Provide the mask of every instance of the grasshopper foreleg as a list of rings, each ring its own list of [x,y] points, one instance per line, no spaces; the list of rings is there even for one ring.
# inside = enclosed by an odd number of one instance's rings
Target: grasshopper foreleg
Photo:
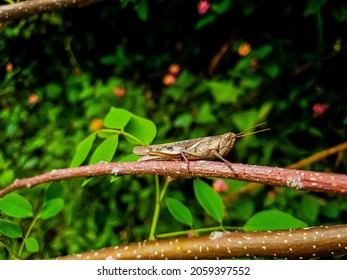
[[[231,170],[231,171],[235,172],[235,171],[232,167],[230,162],[222,157],[218,152],[214,150],[215,151],[212,151],[215,156],[219,159],[226,163],[227,165]]]

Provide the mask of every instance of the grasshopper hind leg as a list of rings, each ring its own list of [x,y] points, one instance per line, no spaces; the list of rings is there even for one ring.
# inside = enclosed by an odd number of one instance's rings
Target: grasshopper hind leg
[[[188,173],[190,173],[190,169],[189,162],[187,158],[184,154],[185,153],[181,152],[181,155],[185,162],[187,163]]]

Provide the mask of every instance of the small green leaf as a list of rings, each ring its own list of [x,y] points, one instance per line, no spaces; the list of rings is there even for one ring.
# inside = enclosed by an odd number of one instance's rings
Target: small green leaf
[[[19,238],[23,236],[21,228],[15,223],[14,222],[3,219],[0,219],[0,233],[8,237],[13,238]]]
[[[0,210],[3,212],[7,215],[16,218],[25,218],[32,217],[33,215],[32,206],[28,200],[24,197],[18,194],[13,193],[7,195],[3,198],[0,201]]]
[[[271,45],[262,45],[262,46],[257,49],[256,48],[253,52],[252,50],[252,56],[257,58],[260,59],[267,57],[267,56],[273,52],[273,46]]]
[[[291,215],[281,211],[277,210],[266,210],[259,212],[254,215],[247,221],[243,227],[244,231],[265,230],[280,230],[284,229],[303,228],[308,226],[306,223],[296,218]]]
[[[343,22],[347,20],[347,3],[340,3],[338,7],[338,5],[332,8],[332,11],[331,9],[332,14],[338,21]]]
[[[83,187],[85,187],[87,184],[95,179],[95,177],[88,177],[84,178],[84,179],[81,185]]]
[[[45,193],[45,197],[46,201],[53,200],[51,199],[59,198],[63,197],[63,188],[60,183],[54,182],[50,184],[50,185],[47,189]]]
[[[146,2],[141,2],[137,4],[136,3],[135,9],[137,13],[138,18],[145,22],[146,21],[148,20],[148,3]]]
[[[12,169],[7,169],[1,172],[0,173],[0,186],[6,186],[13,182],[15,175],[14,170]]]
[[[216,102],[222,104],[234,103],[238,101],[239,97],[244,93],[243,89],[240,88],[236,86],[230,81],[223,81],[225,82],[220,81],[216,82],[217,81],[209,81],[211,82],[207,82],[207,86],[211,89],[212,94]]]
[[[259,76],[248,77],[246,76],[241,79],[240,84],[241,87],[247,89],[255,89],[259,87],[263,79]]]
[[[124,129],[126,132],[132,135],[141,141],[141,144],[145,145],[149,145],[153,140],[156,134],[156,127],[154,123],[150,120],[139,116],[133,115],[132,117]],[[129,137],[125,137],[130,143],[139,145],[140,143]]]
[[[169,198],[164,199],[169,211],[172,215],[177,221],[189,226],[192,227],[193,219],[192,215],[189,209],[182,203],[178,200],[173,198]]]
[[[244,198],[241,198],[237,200],[237,202],[232,206],[235,208],[235,212],[238,218],[244,221],[248,220],[255,211],[255,205],[253,200],[248,199]]]
[[[326,0],[308,0],[307,5],[304,12],[304,17],[312,15],[318,13],[326,2],[328,1]]]
[[[207,213],[213,217],[214,219],[220,223],[222,223],[223,218],[224,214],[224,206],[221,198],[208,184],[201,180],[198,179],[194,181],[194,192],[197,199],[199,203]]]
[[[54,99],[60,96],[62,92],[63,89],[61,85],[56,83],[49,83],[46,87],[46,96],[51,99]]]
[[[202,105],[196,120],[197,123],[201,124],[216,123],[217,121],[216,116],[211,112],[211,108],[210,103],[206,102],[204,102],[203,105]]]
[[[92,134],[86,138],[81,142],[79,144],[77,147],[77,149],[70,165],[70,167],[75,167],[79,166],[84,162],[88,155],[90,151],[96,136],[94,133]]]
[[[212,2],[211,6],[211,10],[215,12],[215,13],[222,14],[230,10],[231,6],[232,6],[233,0],[225,0],[217,2]]]
[[[178,115],[174,122],[175,127],[186,127],[186,128],[190,126],[193,120],[192,115],[189,113],[185,113]]]
[[[301,214],[305,220],[312,222],[316,220],[319,212],[320,204],[318,198],[314,196],[310,195],[304,195],[302,198],[300,205]]]
[[[64,205],[64,200],[61,198],[57,198],[55,199],[50,200],[46,202],[45,202],[41,211],[38,216],[39,218],[46,219],[50,218],[54,216],[60,212],[63,209]]]
[[[271,101],[266,101],[268,102],[263,103],[260,108],[258,114],[258,118],[259,120],[263,120],[267,118],[267,117],[271,111],[273,107],[275,102]]]
[[[339,215],[341,211],[343,211],[342,207],[340,207],[339,203],[335,201],[331,201],[326,204],[325,207],[322,208],[322,213],[327,217],[331,219],[336,219]]]
[[[39,251],[39,245],[36,239],[32,237],[30,237],[26,240],[25,245],[26,248],[29,252],[34,253]]]
[[[95,150],[90,160],[89,164],[93,164],[102,161],[110,162],[112,159],[114,155],[118,145],[118,139],[119,139],[118,135],[114,135],[104,140]]]
[[[132,117],[133,114],[127,110],[118,108],[112,107],[109,112],[104,119],[103,123],[105,127],[109,128],[118,129],[123,129],[128,123]]]
[[[263,69],[267,74],[270,78],[276,78],[280,73],[280,69],[278,64],[274,64],[274,63],[272,64],[268,64],[263,66]]]
[[[217,16],[214,14],[208,14],[206,15],[199,20],[197,22],[195,25],[195,30],[198,30],[205,26],[210,25],[216,20]]]
[[[251,127],[257,122],[258,116],[258,112],[254,109],[250,109],[246,111],[241,111],[237,113],[232,114],[231,118],[233,122],[236,126],[238,130],[238,131],[242,131]]]

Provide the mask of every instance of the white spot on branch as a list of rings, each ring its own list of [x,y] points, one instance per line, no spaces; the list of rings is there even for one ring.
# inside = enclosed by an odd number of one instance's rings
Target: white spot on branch
[[[214,240],[222,237],[223,235],[223,233],[218,231],[213,232],[211,233],[209,238],[212,240]]]
[[[297,189],[301,189],[305,186],[304,185],[302,181],[302,178],[300,177],[288,177],[286,181],[287,186],[293,188]]]
[[[115,166],[112,170],[112,174],[116,176],[117,176],[120,171],[120,169],[116,167]]]

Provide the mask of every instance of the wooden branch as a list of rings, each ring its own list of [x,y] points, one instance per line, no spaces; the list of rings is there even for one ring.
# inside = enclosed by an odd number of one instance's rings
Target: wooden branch
[[[137,162],[101,162],[93,165],[54,170],[48,173],[28,178],[15,180],[11,185],[0,191],[0,198],[6,194],[25,187],[30,188],[41,183],[55,181],[70,178],[86,176],[115,175],[117,176],[130,174],[134,175],[143,174],[168,176],[173,178],[186,177],[213,177],[234,179],[272,185],[278,185],[301,190],[306,190],[339,194],[347,194],[347,175],[319,172],[297,170],[242,164],[232,164],[233,172],[225,163],[212,161],[193,161],[189,163],[190,171],[188,171],[187,164],[182,161],[139,161]]]
[[[107,0],[30,0],[28,1],[23,1],[18,3],[5,5],[0,5],[0,22],[19,19],[35,14],[43,14],[41,13],[56,11],[67,8],[76,7],[80,8],[92,4],[102,2]]]
[[[333,154],[337,153],[342,152],[347,149],[347,142],[345,142],[340,144],[321,151],[314,154],[308,157],[294,163],[288,166],[285,167],[288,168],[293,169],[295,168],[299,169],[303,167],[314,163]],[[264,186],[264,184],[258,183],[250,183],[248,184],[237,191],[232,193],[223,198],[223,202],[226,203],[238,197],[243,194],[259,188],[263,186]]]
[[[272,258],[303,259],[342,255],[347,254],[347,225],[338,225],[334,226],[325,226],[302,229],[298,229],[283,231],[245,232],[214,232],[207,236],[188,238],[169,239],[152,241],[147,241],[114,247],[110,247],[74,255],[56,258],[62,260],[74,260],[78,259],[83,260],[90,259],[94,260],[145,259],[204,259],[237,258]]]

